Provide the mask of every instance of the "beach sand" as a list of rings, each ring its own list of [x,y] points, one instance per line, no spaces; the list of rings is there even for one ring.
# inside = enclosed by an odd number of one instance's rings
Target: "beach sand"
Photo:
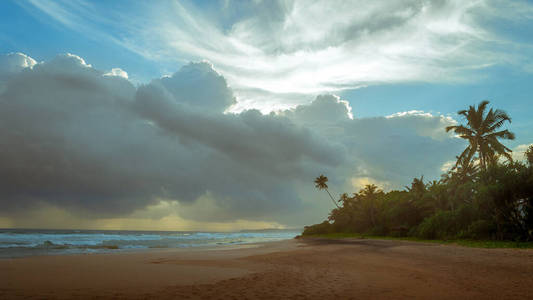
[[[345,299],[533,299],[533,250],[503,249],[479,249],[445,245],[383,240],[357,239],[340,240],[306,239],[211,249],[175,249],[122,253],[30,257],[0,260],[0,299],[86,299]]]

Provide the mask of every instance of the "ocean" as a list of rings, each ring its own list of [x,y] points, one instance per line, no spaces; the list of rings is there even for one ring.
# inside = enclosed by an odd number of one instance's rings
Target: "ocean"
[[[302,232],[298,230],[269,230],[226,232],[191,232],[169,231],[140,231],[108,230],[53,230],[31,229],[0,229],[0,258],[10,258],[39,255],[83,254],[128,251],[143,249],[182,248],[197,247],[216,247],[226,245],[244,244],[291,239]]]

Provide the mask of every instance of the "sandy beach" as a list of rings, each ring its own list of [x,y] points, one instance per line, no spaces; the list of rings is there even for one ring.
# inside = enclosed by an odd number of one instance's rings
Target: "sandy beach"
[[[533,250],[501,249],[481,249],[400,241],[355,239],[351,240],[311,240],[305,239],[210,249],[170,249],[163,251],[150,251],[109,254],[48,256],[0,260],[0,299],[65,299],[80,298],[105,299],[109,298],[140,299],[414,299],[522,299],[533,298]]]

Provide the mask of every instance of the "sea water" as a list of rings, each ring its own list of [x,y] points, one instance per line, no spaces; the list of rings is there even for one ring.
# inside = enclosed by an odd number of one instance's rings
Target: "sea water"
[[[0,258],[8,258],[37,255],[97,253],[127,251],[138,249],[203,247],[216,247],[225,245],[240,244],[274,241],[293,238],[301,232],[297,230],[270,230],[227,232],[189,232],[167,231],[115,231],[107,230],[103,231],[97,230],[43,230],[21,229],[0,229]]]

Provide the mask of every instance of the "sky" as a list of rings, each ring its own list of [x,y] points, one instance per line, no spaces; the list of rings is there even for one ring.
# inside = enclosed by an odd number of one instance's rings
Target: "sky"
[[[523,152],[533,141],[533,2],[484,0],[472,1],[260,1],[159,1],[7,0],[0,4],[0,227],[29,228],[132,229],[161,230],[204,230],[219,231],[267,228],[298,228],[324,220],[332,206],[325,193],[314,188],[313,179],[322,173],[328,176],[331,193],[356,192],[366,184],[374,183],[385,190],[402,189],[416,177],[437,181],[467,144],[443,128],[463,122],[456,112],[488,99],[493,107],[507,111],[513,122],[505,126],[518,136],[514,141],[505,141],[516,159],[523,159]]]

